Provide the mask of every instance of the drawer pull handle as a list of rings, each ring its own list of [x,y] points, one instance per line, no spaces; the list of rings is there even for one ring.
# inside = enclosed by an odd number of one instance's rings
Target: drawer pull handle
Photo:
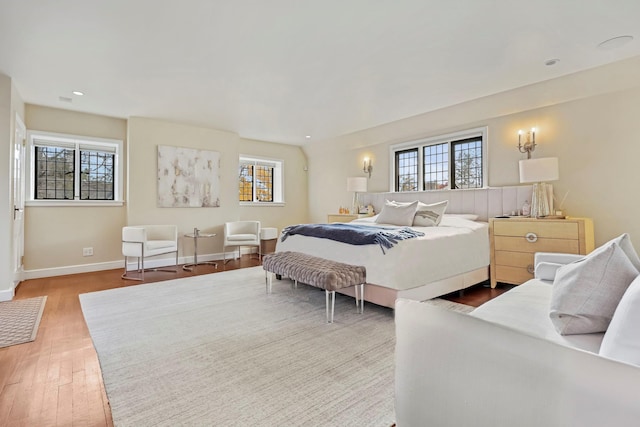
[[[528,242],[533,243],[537,241],[538,237],[535,233],[530,232],[525,235],[525,238]]]
[[[530,274],[534,274],[534,266],[532,264],[528,264],[530,265],[527,265],[527,272]]]

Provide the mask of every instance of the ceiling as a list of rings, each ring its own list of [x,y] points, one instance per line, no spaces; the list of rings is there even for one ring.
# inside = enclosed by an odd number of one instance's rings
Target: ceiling
[[[0,0],[0,72],[11,77],[24,102],[117,117],[144,116],[231,131],[245,138],[294,144],[308,144],[434,110],[462,102],[609,63],[640,54],[640,1],[634,0],[158,0]],[[633,41],[615,49],[597,48],[599,42],[621,35],[634,35]],[[544,65],[549,59],[560,59],[555,66]],[[85,92],[84,97],[72,94],[73,90]]]

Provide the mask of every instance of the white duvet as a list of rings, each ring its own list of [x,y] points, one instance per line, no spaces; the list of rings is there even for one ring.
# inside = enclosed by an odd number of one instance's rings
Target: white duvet
[[[383,253],[378,244],[357,246],[326,239],[295,235],[288,236],[284,242],[278,239],[276,251],[295,251],[349,264],[365,266],[368,283],[398,290],[405,290],[421,286],[439,280],[471,271],[489,265],[489,250],[488,223],[473,221],[459,217],[445,215],[440,225],[436,227],[411,227],[417,230],[424,232],[425,236],[401,241]],[[355,223],[376,226],[371,218],[353,221]]]

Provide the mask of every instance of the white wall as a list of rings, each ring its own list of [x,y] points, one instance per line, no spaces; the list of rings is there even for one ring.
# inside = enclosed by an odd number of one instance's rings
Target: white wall
[[[372,157],[374,170],[369,183],[369,191],[389,191],[390,156],[389,148],[391,144],[482,126],[488,126],[489,186],[519,185],[518,160],[525,158],[517,149],[517,130],[538,127],[537,148],[533,157],[558,156],[560,164],[560,180],[554,183],[557,195],[562,196],[569,191],[564,208],[569,215],[593,217],[595,225],[596,243],[600,244],[623,232],[629,232],[640,250],[640,225],[636,219],[640,214],[640,204],[633,188],[637,185],[640,152],[640,57],[506,92],[326,141],[316,142],[305,147],[309,162],[309,202],[312,222],[325,221],[327,213],[336,212],[340,205],[349,205],[352,195],[346,192],[346,177],[363,176],[362,161],[365,156]]]

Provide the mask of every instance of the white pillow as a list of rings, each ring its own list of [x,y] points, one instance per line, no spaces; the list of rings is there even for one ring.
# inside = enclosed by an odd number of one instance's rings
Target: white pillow
[[[600,355],[628,363],[640,366],[640,323],[640,275],[631,284],[624,294],[618,305],[608,328],[602,341],[599,353]]]
[[[557,331],[562,335],[594,333],[606,331],[617,306],[625,291],[638,274],[638,270],[634,267],[617,242],[611,241],[579,260],[561,267],[557,270],[553,286],[550,307],[550,318]]]
[[[411,226],[418,206],[418,201],[405,205],[398,206],[387,201],[375,221],[377,223],[405,226]]]
[[[435,226],[439,225],[446,209],[448,205],[448,201],[444,201],[431,204],[427,204],[418,201],[418,206],[412,225],[417,226]],[[385,202],[397,206],[406,206],[410,204],[409,202],[404,202],[388,201]]]
[[[640,271],[640,259],[637,254],[631,242],[630,237],[628,233],[625,233],[613,239],[609,242],[616,242],[624,252],[637,270]]]
[[[428,204],[419,203],[419,204],[414,217],[413,224],[415,226],[438,226],[441,221],[445,211],[448,205],[448,201],[445,201],[433,204],[426,205]]]

